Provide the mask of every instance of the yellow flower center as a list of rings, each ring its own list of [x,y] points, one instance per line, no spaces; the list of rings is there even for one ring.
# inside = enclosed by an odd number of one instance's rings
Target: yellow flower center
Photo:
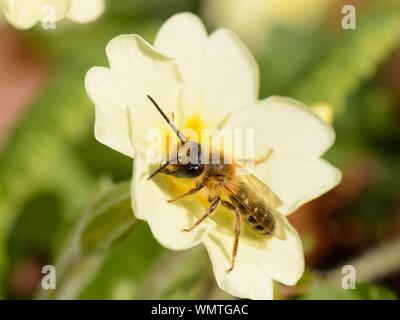
[[[169,193],[174,197],[184,193],[195,186],[197,182],[201,181],[201,177],[197,178],[186,179],[182,178],[178,178],[168,175],[163,175],[165,182],[168,187]],[[185,122],[184,128],[182,130],[186,135],[188,139],[201,143],[201,138],[202,128],[204,128],[204,122],[200,116],[193,116],[188,118]],[[206,190],[202,190],[194,195],[189,197],[193,200],[200,202],[204,207],[208,207],[208,196]],[[171,138],[170,133],[170,129],[166,134],[166,141],[165,145],[164,154],[167,155],[167,153],[170,149]],[[190,136],[190,132],[195,133],[196,136]],[[176,145],[173,146],[175,149]]]

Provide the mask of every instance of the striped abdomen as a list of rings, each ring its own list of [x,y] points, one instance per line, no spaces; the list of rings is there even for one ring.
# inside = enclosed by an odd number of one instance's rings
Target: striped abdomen
[[[244,184],[239,185],[239,190],[238,194],[232,195],[229,197],[232,202],[239,210],[243,216],[246,223],[255,231],[260,234],[265,235],[272,235],[275,230],[275,220],[273,215],[263,200],[252,194],[250,189]]]

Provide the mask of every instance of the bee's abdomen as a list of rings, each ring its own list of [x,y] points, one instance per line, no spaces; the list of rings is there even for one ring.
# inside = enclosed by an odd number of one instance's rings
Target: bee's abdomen
[[[274,233],[275,227],[275,221],[272,215],[269,211],[265,210],[265,211],[259,213],[255,215],[249,214],[245,215],[245,220],[252,229],[258,233],[264,235],[271,235]]]
[[[231,200],[233,203],[239,210],[242,214],[246,223],[255,231],[260,234],[265,235],[272,235],[275,230],[275,222],[273,214],[269,210],[262,200],[256,200],[248,195],[248,190],[242,187],[241,192],[239,197],[232,197]]]

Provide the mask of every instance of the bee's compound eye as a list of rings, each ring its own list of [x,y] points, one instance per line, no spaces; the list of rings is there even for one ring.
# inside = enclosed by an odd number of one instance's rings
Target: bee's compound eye
[[[190,164],[188,165],[187,166],[187,170],[192,171],[190,172],[194,172],[197,171],[202,170],[202,166],[201,166],[198,164]]]
[[[177,170],[175,171],[174,175],[178,177],[185,178],[192,178],[200,176],[203,172],[204,168],[204,166],[200,164],[188,164],[184,166],[182,166]]]

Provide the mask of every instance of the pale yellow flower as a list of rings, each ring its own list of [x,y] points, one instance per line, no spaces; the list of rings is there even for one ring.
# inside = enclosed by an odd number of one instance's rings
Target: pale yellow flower
[[[44,21],[48,22],[48,19],[54,18],[55,22],[65,18],[80,23],[87,23],[96,19],[104,12],[105,6],[105,0],[0,0],[0,7],[3,11],[5,17],[10,24],[19,29],[27,29],[33,27],[39,22]]]
[[[314,113],[327,123],[331,125],[333,124],[334,118],[334,110],[332,106],[330,104],[326,103],[318,103],[312,105],[311,108]]]
[[[95,135],[98,141],[134,159],[132,186],[132,202],[135,216],[148,222],[154,236],[163,246],[175,250],[182,250],[203,243],[208,251],[218,285],[224,290],[237,297],[257,299],[273,299],[273,279],[289,286],[296,284],[304,271],[304,261],[301,241],[295,229],[288,223],[286,216],[303,204],[319,196],[337,185],[341,177],[341,172],[320,157],[333,145],[335,137],[334,130],[300,102],[288,98],[272,97],[258,101],[259,78],[258,67],[250,52],[231,31],[220,29],[208,36],[202,23],[198,17],[188,12],[172,16],[161,28],[153,46],[137,35],[121,35],[109,41],[106,51],[110,67],[93,67],[86,75],[86,89],[96,108]],[[255,133],[256,158],[264,155],[266,150],[273,149],[273,153],[267,161],[256,166],[252,173],[270,187],[284,203],[279,209],[287,237],[284,241],[274,237],[262,242],[246,227],[240,238],[238,253],[235,268],[230,272],[226,272],[230,264],[233,239],[232,227],[234,221],[232,213],[219,209],[192,232],[181,232],[196,221],[208,205],[201,195],[172,203],[165,201],[193,186],[191,179],[179,179],[160,174],[156,179],[147,181],[149,174],[156,166],[148,162],[146,154],[150,144],[147,136],[148,130],[155,128],[171,133],[171,129],[145,96],[153,96],[167,114],[175,114],[174,120],[178,128],[253,129]]]
[[[320,23],[325,17],[326,12],[334,1],[332,0],[228,0],[206,0],[203,5],[203,12],[208,22],[215,27],[226,27],[236,31],[244,41],[253,48],[258,48],[267,38],[273,27],[280,26],[302,28],[312,27]]]

